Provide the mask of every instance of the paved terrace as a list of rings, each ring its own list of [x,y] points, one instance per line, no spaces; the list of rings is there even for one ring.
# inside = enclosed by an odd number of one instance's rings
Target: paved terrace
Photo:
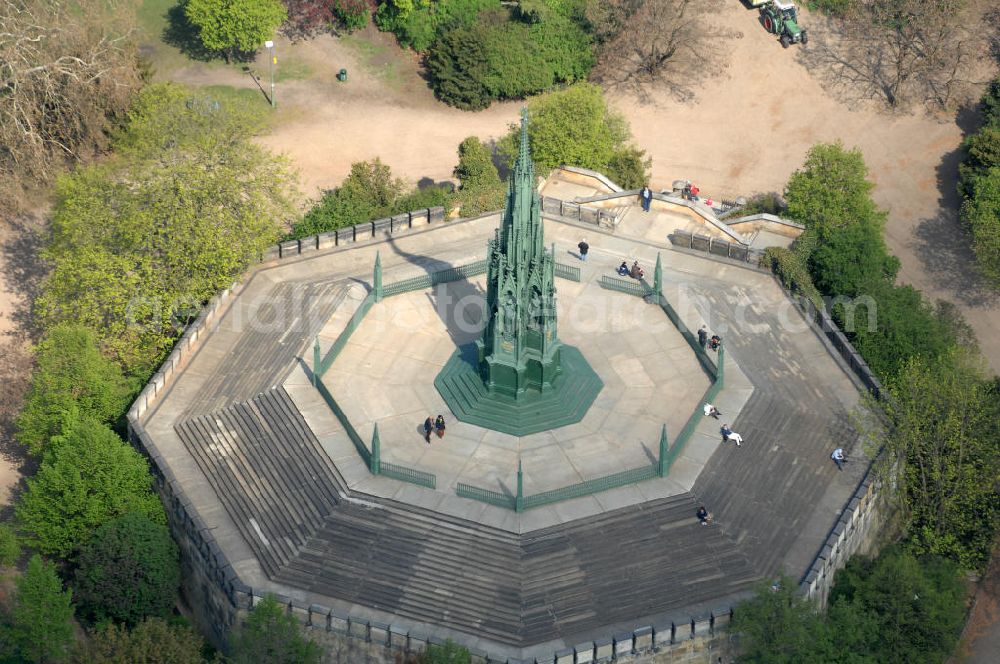
[[[338,432],[310,424],[302,359],[330,316],[364,292],[378,248],[389,280],[396,274],[468,263],[484,256],[486,239],[499,220],[496,216],[434,227],[395,238],[260,267],[168,392],[144,415],[143,424],[244,582],[253,587],[462,642],[500,655],[526,657],[612,631],[726,606],[758,580],[785,570],[797,577],[806,570],[864,471],[859,463],[840,473],[828,458],[832,447],[856,445],[847,415],[859,398],[854,385],[768,274],[670,250],[665,241],[631,238],[624,226],[613,236],[549,220],[545,233],[563,263],[584,232],[593,248],[583,276],[608,273],[624,258],[652,266],[657,251],[663,252],[665,293],[692,330],[704,320],[726,339],[728,353],[747,381],[723,395],[717,404],[747,440],[741,448],[717,445],[717,423],[707,418],[689,443],[690,455],[703,455],[697,477],[679,460],[674,471],[689,474],[691,489],[623,508],[611,504],[578,519],[578,500],[564,503],[559,521],[533,527],[531,509],[517,529],[479,521],[485,507],[466,499],[466,517],[347,486],[349,467],[334,463],[321,440]],[[716,514],[716,525],[699,527],[693,511],[703,502]],[[650,403],[645,417],[664,419]]]

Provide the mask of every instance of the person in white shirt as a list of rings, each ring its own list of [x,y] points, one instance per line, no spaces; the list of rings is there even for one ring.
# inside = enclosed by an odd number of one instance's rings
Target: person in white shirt
[[[720,411],[713,405],[709,403],[705,403],[703,407],[704,415],[719,419],[719,415],[721,415],[721,411]]]
[[[848,460],[842,448],[836,448],[831,455],[831,457],[837,465],[839,470],[843,472],[843,464],[847,463]]]

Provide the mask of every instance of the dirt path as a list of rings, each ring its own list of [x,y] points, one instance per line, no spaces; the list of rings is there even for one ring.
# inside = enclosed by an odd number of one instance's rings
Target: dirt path
[[[668,187],[673,179],[684,177],[697,181],[705,194],[726,197],[780,189],[814,143],[837,140],[862,149],[876,186],[875,199],[890,212],[886,233],[891,250],[902,260],[900,279],[935,297],[956,302],[975,329],[993,370],[1000,373],[1000,349],[986,343],[1000,324],[1000,306],[995,295],[980,287],[969,267],[970,251],[956,224],[955,176],[963,130],[955,115],[890,115],[877,110],[850,107],[825,90],[798,59],[797,46],[785,51],[757,25],[755,14],[733,1],[719,14],[718,22],[745,35],[731,43],[730,65],[721,76],[705,79],[695,102],[680,103],[651,91],[651,104],[613,93],[609,96],[630,122],[636,141],[653,157],[653,187]],[[300,172],[304,192],[314,197],[323,189],[338,185],[355,161],[379,157],[398,175],[412,181],[450,179],[459,141],[472,134],[488,140],[500,136],[517,116],[519,103],[498,104],[480,113],[459,112],[436,101],[420,76],[415,56],[396,47],[391,38],[370,28],[361,35],[342,40],[327,36],[296,45],[278,41],[279,66],[309,72],[303,79],[278,83],[278,127],[260,142],[289,156]],[[231,70],[203,70],[194,65],[174,73],[174,78],[196,84],[217,83],[254,88],[251,78]],[[349,69],[348,83],[338,83],[334,76],[341,67]],[[256,65],[266,75],[266,55]],[[820,19],[805,14],[803,24]]]

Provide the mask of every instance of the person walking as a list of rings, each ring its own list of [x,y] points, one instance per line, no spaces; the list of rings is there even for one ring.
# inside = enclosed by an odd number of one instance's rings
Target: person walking
[[[423,424],[425,441],[430,445],[430,439],[431,433],[434,427],[434,423],[431,417],[429,415]]]
[[[434,427],[437,434],[438,438],[443,438],[445,434],[445,421],[442,415],[439,414],[436,419],[434,423]]]
[[[579,257],[581,261],[586,261],[590,246],[584,237],[578,245],[579,253]]]
[[[644,186],[640,193],[642,208],[644,212],[649,212],[652,198],[652,192],[648,186],[649,185],[644,185]]]
[[[699,344],[703,350],[705,349],[708,341],[708,335],[707,328],[704,324],[698,331],[698,338]]]
[[[844,470],[843,465],[848,462],[848,460],[842,448],[836,448],[831,455],[831,459],[834,460],[839,470],[842,471]]]

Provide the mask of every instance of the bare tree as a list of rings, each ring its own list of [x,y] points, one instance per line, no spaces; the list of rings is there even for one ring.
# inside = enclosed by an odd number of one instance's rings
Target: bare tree
[[[710,72],[717,72],[724,67],[725,50],[722,44],[725,39],[742,37],[740,33],[719,28],[710,17],[722,7],[722,0],[590,0],[586,12],[598,42],[597,64],[593,77],[605,85],[626,89],[644,98],[655,84],[664,86],[677,97],[685,100],[693,97],[695,86]]]
[[[0,0],[0,197],[8,210],[16,206],[21,192],[49,181],[61,165],[86,157],[106,147],[110,130],[126,111],[130,97],[140,86],[139,66],[125,8],[102,0]]]
[[[840,20],[831,20],[829,32],[811,31],[812,48],[803,51],[801,56],[809,67],[849,98],[880,100],[891,108],[902,108],[921,103],[943,108],[967,101],[983,81],[976,80],[980,61],[987,56],[991,30],[989,23],[982,20],[982,12],[966,0],[857,0]]]

